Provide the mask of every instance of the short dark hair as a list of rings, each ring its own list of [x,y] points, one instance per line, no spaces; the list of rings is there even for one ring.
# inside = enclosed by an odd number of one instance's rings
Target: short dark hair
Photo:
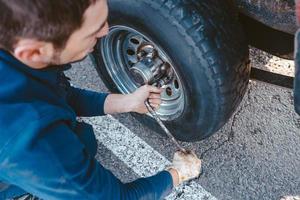
[[[73,32],[82,26],[84,19],[84,14],[86,10],[90,5],[94,4],[97,0],[0,0],[0,48],[7,50],[13,50],[13,46],[17,42],[18,38],[36,39],[41,41],[52,42],[56,48],[63,48]]]

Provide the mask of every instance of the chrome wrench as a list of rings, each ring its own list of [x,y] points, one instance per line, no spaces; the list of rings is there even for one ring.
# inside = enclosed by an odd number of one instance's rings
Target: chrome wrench
[[[164,131],[168,137],[172,140],[179,150],[185,153],[187,153],[189,152],[178,143],[178,142],[168,129],[163,123],[162,121],[156,112],[149,103],[147,99],[145,102],[145,104],[148,110],[153,117]]]

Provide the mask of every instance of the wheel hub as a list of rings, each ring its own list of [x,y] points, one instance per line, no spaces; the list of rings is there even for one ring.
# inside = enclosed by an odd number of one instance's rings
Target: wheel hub
[[[138,62],[131,67],[130,70],[136,83],[137,83],[141,85],[146,84],[160,86],[167,84],[167,81],[172,79],[172,77],[170,77],[171,73],[169,73],[170,69],[170,68],[169,64],[165,62],[158,56],[157,52],[152,45],[147,44],[140,47],[137,53]]]

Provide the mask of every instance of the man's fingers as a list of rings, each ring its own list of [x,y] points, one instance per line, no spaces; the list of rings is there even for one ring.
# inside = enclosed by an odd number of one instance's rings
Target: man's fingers
[[[150,93],[160,93],[164,90],[161,88],[159,88],[149,85],[144,86],[147,88]]]
[[[160,105],[158,104],[150,103],[151,107],[155,109],[155,110],[159,109]]]
[[[150,99],[148,100],[150,104],[161,104],[162,102],[162,100],[160,99]]]
[[[161,95],[156,93],[151,93],[149,97],[150,98],[156,99],[160,99],[161,97]]]

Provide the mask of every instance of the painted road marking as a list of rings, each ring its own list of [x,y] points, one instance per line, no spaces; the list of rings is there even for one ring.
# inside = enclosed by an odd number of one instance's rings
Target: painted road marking
[[[107,148],[125,164],[132,169],[135,173],[141,177],[149,176],[153,175],[159,171],[163,170],[166,166],[171,164],[169,160],[168,160],[144,141],[132,132],[126,127],[117,120],[111,116],[87,118],[83,119],[93,125],[95,132],[96,138]],[[194,181],[191,181],[189,185],[186,185],[178,188],[165,199],[170,200],[175,200],[173,199],[182,200],[216,200],[216,198],[206,191],[202,186],[198,184]]]

